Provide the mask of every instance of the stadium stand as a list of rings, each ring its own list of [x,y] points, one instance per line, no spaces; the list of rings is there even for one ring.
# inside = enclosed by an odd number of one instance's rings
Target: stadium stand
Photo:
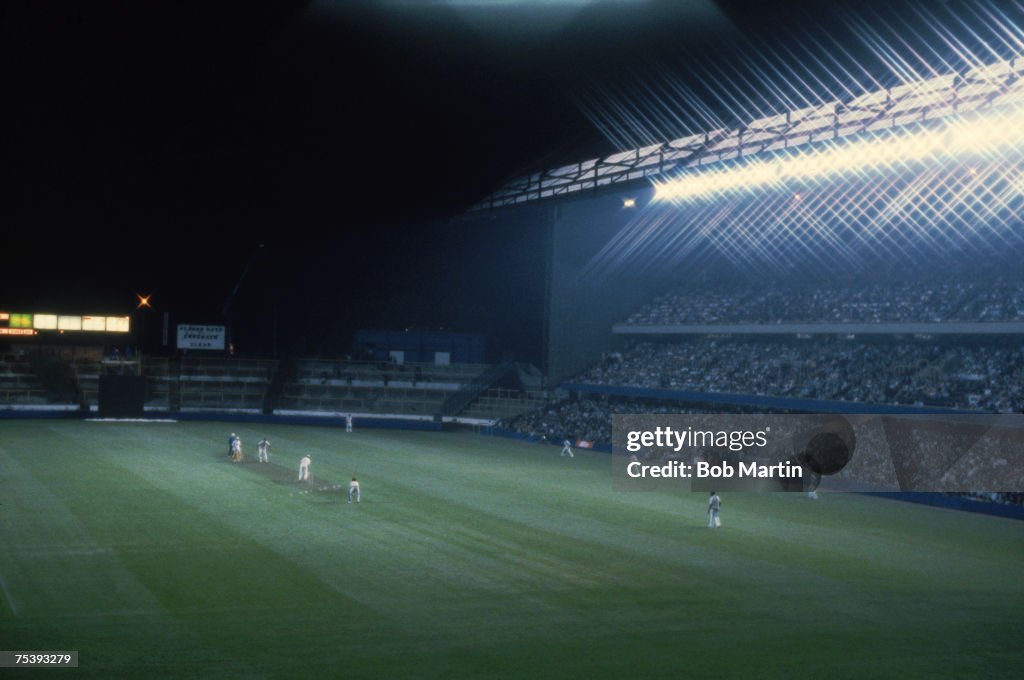
[[[140,360],[97,356],[57,356],[45,357],[53,375],[67,378],[59,395],[50,399],[50,391],[33,368],[32,358],[3,354],[0,363],[0,405],[61,403],[95,409],[98,402],[99,378],[104,373],[141,374],[145,380],[145,408],[149,411],[183,411],[345,413],[412,415],[433,418],[441,414],[446,399],[474,384],[493,367],[482,364],[396,364],[385,361],[337,361],[317,359],[276,360],[184,355],[177,358],[146,356]],[[521,391],[489,389],[485,387],[459,411],[469,409],[473,418],[490,419],[534,408],[544,396]]]
[[[278,364],[276,360],[185,356],[177,359],[145,356],[140,369],[146,381],[146,409],[154,411],[229,411],[262,412],[268,400],[270,389]]]
[[[695,405],[684,406],[668,400],[641,399],[608,395],[590,397],[568,398],[564,394],[562,399],[532,412],[501,420],[497,428],[535,441],[559,443],[563,440],[588,440],[600,446],[610,446],[612,439],[612,415],[617,414],[684,414],[717,416],[722,413],[743,413],[743,408],[726,408]],[[857,454],[836,478],[881,488],[892,488],[893,480],[890,474],[889,448],[885,443],[884,431],[880,428],[859,428]],[[978,440],[956,463],[955,479],[965,474],[982,488],[1003,487],[1018,488],[1024,481],[1024,470],[1010,469],[999,463],[1005,454],[995,441]],[[1011,505],[1024,505],[1024,495],[1018,492],[974,491],[947,494],[984,502]]]
[[[103,356],[101,352],[86,352],[78,351],[70,357],[65,357],[73,373],[78,395],[79,403],[88,408],[98,407],[99,393],[99,379],[101,374],[120,374],[137,375],[141,369],[139,358],[130,358],[107,356]]]
[[[953,495],[955,495],[975,500],[1006,505],[1015,505],[1019,506],[1024,505],[1024,493],[1018,492],[966,492]]]
[[[822,284],[818,282],[774,282],[752,285],[748,282],[723,283],[716,285],[682,285],[656,298],[629,317],[624,326],[667,326],[693,324],[874,323],[1010,322],[1024,320],[1024,280],[998,275],[985,278],[896,279],[866,282],[853,280]]]
[[[275,404],[279,410],[287,412],[345,412],[434,416],[440,412],[446,399],[476,379],[488,369],[487,365],[469,364],[456,364],[446,365],[380,362],[340,361],[307,359],[294,361],[294,374],[283,382],[282,391]]]
[[[488,368],[463,385],[458,389],[450,393],[441,405],[439,413],[443,416],[455,416],[461,413],[484,395],[491,386],[499,383],[515,373],[515,365],[510,363],[502,363]]]
[[[145,356],[142,360],[142,374],[145,379],[146,386],[145,393],[145,406],[147,410],[159,411],[170,410],[177,411],[180,406],[180,383],[172,378],[171,361],[165,357],[157,357]]]
[[[551,402],[531,411],[501,419],[498,424],[501,428],[526,436],[531,439],[543,439],[560,442],[564,439],[586,440],[610,445],[612,438],[612,414],[673,414],[706,412],[702,409],[686,408],[677,402],[666,400],[646,400],[608,395],[590,398],[568,399],[563,394],[560,400]]]
[[[12,405],[41,405],[47,403],[45,390],[39,379],[32,370],[30,363],[25,357],[12,354],[2,354],[0,358],[0,403]]]
[[[608,354],[604,360],[574,380],[577,384],[622,385],[714,393],[749,394],[881,404],[948,407],[1006,412],[1018,412],[1024,404],[1024,352],[1014,341],[979,344],[966,339],[886,339],[868,342],[857,338],[814,337],[808,338],[774,339],[746,336],[710,336],[682,340],[633,342],[625,351]]]
[[[462,413],[464,417],[477,420],[493,420],[501,418],[508,418],[516,415],[534,410],[548,403],[550,397],[547,392],[530,390],[512,390],[496,388],[486,390],[473,401]]]
[[[77,358],[71,362],[79,395],[80,403],[90,407],[98,405],[99,385],[99,377],[103,367],[102,362],[92,358]]]
[[[177,378],[180,410],[233,410],[262,411],[266,402],[269,390],[278,362],[274,360],[205,358],[185,357],[178,364],[179,372]]]

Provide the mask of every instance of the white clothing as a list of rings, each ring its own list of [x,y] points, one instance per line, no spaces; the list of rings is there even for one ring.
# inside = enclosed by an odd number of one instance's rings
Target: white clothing
[[[717,494],[710,495],[708,509],[708,528],[716,528],[721,526],[721,523],[719,515],[721,500]]]

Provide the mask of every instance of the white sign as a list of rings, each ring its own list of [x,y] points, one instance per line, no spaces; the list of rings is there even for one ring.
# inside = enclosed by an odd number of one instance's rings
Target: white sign
[[[225,327],[209,325],[190,325],[178,324],[177,329],[177,349],[225,350]]]
[[[82,331],[82,316],[58,316],[58,329],[64,330]]]
[[[109,315],[106,319],[106,328],[107,332],[119,332],[128,333],[130,329],[130,322],[129,317],[110,317]]]
[[[36,329],[56,330],[58,326],[57,316],[49,314],[35,314],[34,317],[33,327]]]
[[[102,316],[82,316],[82,330],[87,331],[106,331],[106,318]]]

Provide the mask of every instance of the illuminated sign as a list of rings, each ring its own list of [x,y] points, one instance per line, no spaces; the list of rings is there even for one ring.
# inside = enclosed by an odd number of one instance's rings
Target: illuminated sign
[[[106,318],[101,316],[100,317],[92,316],[83,316],[81,320],[81,329],[85,331],[106,331]]]
[[[129,317],[125,316],[126,317],[106,317],[106,331],[111,332],[128,333],[130,329],[130,324]]]
[[[11,312],[9,320],[9,328],[32,328],[32,314],[12,313]]]
[[[63,330],[69,330],[78,331],[82,330],[82,316],[58,316],[58,329]]]
[[[130,320],[129,316],[71,315],[59,315],[50,313],[30,314],[26,313],[0,312],[0,334],[9,336],[13,335],[26,336],[37,335],[37,331],[73,331],[123,333],[130,333]]]

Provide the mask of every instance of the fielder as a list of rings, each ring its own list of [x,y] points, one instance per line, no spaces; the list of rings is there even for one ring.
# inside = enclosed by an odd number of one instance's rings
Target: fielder
[[[719,496],[713,491],[710,492],[708,511],[708,515],[709,519],[708,524],[708,528],[717,528],[721,526],[719,515],[721,500]]]
[[[567,455],[571,458],[574,458],[570,440],[565,439],[563,443],[563,447],[561,452],[560,457]]]
[[[239,462],[243,461],[242,444],[240,437],[235,436],[232,441],[231,448],[231,453],[233,462]]]
[[[300,461],[298,482],[309,481],[309,469],[311,462],[311,456],[305,454]]]
[[[229,456],[233,456],[235,449],[235,441],[237,438],[237,436],[233,431],[228,438],[229,446]]]
[[[348,503],[351,504],[354,496],[356,503],[361,503],[361,495],[359,482],[354,476],[350,482],[348,490]]]
[[[346,432],[350,434],[353,430],[353,419],[351,413],[346,415]]]
[[[260,463],[269,462],[269,456],[268,451],[271,445],[268,439],[265,437],[257,444],[258,454],[258,459]]]

